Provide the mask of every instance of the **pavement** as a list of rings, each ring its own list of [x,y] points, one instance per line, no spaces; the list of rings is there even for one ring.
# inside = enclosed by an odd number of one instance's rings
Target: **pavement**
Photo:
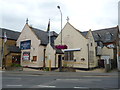
[[[28,68],[23,68],[23,71],[41,71],[41,70]]]
[[[0,67],[0,71],[2,71],[2,67]]]
[[[23,71],[10,71],[0,70],[0,71],[5,72],[15,73],[18,74],[24,74],[24,73],[26,74],[30,74],[35,75],[35,74],[39,75],[43,74],[54,75],[58,75],[59,73],[59,75],[63,74],[67,75],[65,74],[74,74],[72,73],[76,74],[86,75],[89,74],[90,76],[93,75],[102,75],[106,76],[107,75],[111,75],[115,76],[118,75],[118,70],[116,69],[112,70],[109,72],[105,72],[105,69],[99,68],[91,70],[86,71],[84,70],[76,70],[76,72],[75,73],[73,72],[67,72],[69,73],[65,72],[59,72],[59,70],[58,69],[53,71],[45,71],[38,69],[24,68],[23,67]]]
[[[98,69],[88,70],[89,71],[81,70],[76,70],[76,72],[102,72],[100,73],[105,72],[105,69],[103,68],[96,68]]]
[[[24,68],[23,71],[2,71],[5,73],[9,73],[14,74],[12,73],[17,74],[32,75],[49,75],[47,76],[51,75],[55,76],[54,75],[62,76],[60,75],[67,75],[67,76],[71,75],[80,76],[78,75],[85,76],[83,75],[88,76],[118,76],[118,71],[117,70],[113,70],[109,72],[104,72],[104,70],[102,69],[96,69],[88,71],[78,70],[76,71],[78,72],[65,72],[51,71],[47,71],[32,69],[28,68]]]
[[[103,68],[96,68],[96,69],[85,71],[87,70],[76,70],[76,72],[95,72],[102,73],[106,73],[105,69]],[[35,69],[27,68],[23,68],[23,71],[42,71],[44,70]],[[117,69],[114,69],[109,72],[107,73],[114,72],[118,72]],[[58,72],[60,71],[57,69],[53,71]],[[43,71],[46,72],[48,71]]]

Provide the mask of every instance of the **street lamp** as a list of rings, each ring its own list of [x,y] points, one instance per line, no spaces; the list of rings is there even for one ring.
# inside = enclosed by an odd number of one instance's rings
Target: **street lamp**
[[[59,9],[61,16],[61,46],[62,44],[62,13],[60,7],[61,6],[57,6],[58,10]]]
[[[58,10],[59,9],[61,16],[61,46],[62,44],[62,13],[60,7],[61,6],[57,6]],[[62,69],[62,55],[61,57],[59,70],[61,73]]]

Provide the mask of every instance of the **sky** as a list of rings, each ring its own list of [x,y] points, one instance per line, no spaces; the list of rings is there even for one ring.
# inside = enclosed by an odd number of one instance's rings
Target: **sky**
[[[62,14],[62,24],[63,28],[64,26],[67,22],[67,17],[69,17],[69,22],[77,29],[81,31],[88,31],[89,29],[94,30],[96,30],[106,28],[114,27],[118,25],[118,4],[119,0],[0,0],[0,27],[13,30],[16,31],[22,31],[23,28],[26,22],[27,17],[29,21],[28,23],[33,27],[46,31],[47,29],[49,18],[50,20],[50,27],[51,31],[56,31],[58,34],[61,30],[61,15],[59,10],[57,7],[59,4]]]

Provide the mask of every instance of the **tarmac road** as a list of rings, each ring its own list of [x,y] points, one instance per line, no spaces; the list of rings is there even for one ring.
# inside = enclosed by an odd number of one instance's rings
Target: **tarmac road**
[[[35,71],[27,71],[11,72],[7,71],[2,73],[2,87],[5,88],[73,88],[82,89],[95,88],[112,89],[117,89],[119,88],[118,84],[118,72],[105,73],[93,72],[51,72]]]

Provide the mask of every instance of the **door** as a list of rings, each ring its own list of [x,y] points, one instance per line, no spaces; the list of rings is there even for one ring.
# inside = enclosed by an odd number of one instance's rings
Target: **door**
[[[58,67],[59,69],[62,65],[61,64],[62,60],[62,56],[60,55],[58,55]]]

